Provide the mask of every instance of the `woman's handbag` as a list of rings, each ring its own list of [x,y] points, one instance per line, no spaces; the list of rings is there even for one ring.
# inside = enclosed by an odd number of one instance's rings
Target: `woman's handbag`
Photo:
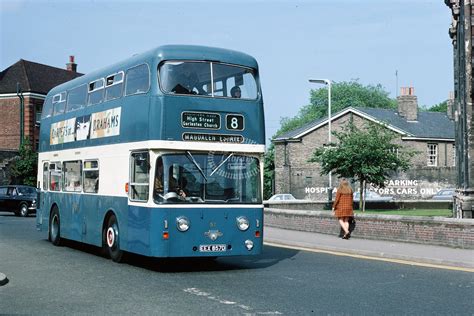
[[[350,217],[349,222],[348,220],[349,224],[349,232],[351,232],[351,234],[354,230],[356,226],[356,221],[354,217]]]

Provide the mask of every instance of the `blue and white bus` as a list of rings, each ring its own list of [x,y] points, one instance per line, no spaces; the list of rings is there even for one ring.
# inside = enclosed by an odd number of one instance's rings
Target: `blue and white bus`
[[[45,101],[40,128],[40,148],[38,158],[38,185],[40,196],[37,214],[37,227],[56,246],[66,239],[103,247],[113,261],[121,261],[124,251],[152,257],[206,257],[252,255],[261,254],[263,241],[263,211],[262,196],[264,143],[265,139],[263,104],[257,61],[249,55],[231,50],[199,46],[167,45],[149,51],[60,85],[50,91]]]

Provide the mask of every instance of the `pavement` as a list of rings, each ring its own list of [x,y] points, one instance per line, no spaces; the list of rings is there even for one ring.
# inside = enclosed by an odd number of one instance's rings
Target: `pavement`
[[[331,235],[309,232],[289,230],[265,226],[264,235],[264,241],[266,245],[284,247],[307,251],[327,253],[338,255],[385,261],[396,262],[402,264],[425,266],[436,268],[474,272],[474,249],[462,249],[439,246],[382,240],[373,240],[357,238],[355,233],[349,240],[345,240],[335,235]]]

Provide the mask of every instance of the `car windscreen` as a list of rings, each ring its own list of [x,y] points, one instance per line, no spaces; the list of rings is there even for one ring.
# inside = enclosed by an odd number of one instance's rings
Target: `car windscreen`
[[[32,195],[36,194],[36,189],[31,187],[18,187],[17,190],[20,195]]]

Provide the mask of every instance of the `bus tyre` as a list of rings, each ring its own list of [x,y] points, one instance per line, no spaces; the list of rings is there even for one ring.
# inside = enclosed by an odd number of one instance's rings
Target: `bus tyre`
[[[20,207],[19,212],[19,216],[23,217],[27,217],[28,215],[28,208],[26,204],[22,204]]]
[[[62,241],[61,242],[60,231],[60,220],[59,211],[57,207],[58,206],[55,206],[52,211],[50,216],[49,227],[49,239],[52,243],[52,244],[56,246],[60,246]]]
[[[104,247],[106,248],[106,252],[111,259],[115,262],[121,262],[123,257],[123,252],[120,248],[119,239],[119,228],[117,220],[115,215],[111,215],[108,220],[103,233],[103,237]]]

